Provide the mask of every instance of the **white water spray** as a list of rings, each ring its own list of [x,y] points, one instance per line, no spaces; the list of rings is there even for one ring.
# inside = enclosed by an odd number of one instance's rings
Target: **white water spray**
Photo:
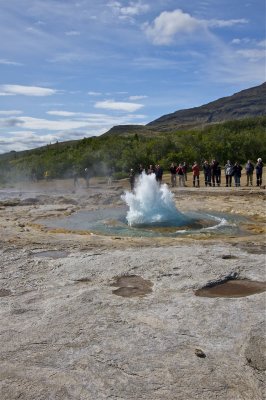
[[[146,225],[172,225],[179,226],[184,224],[187,219],[183,214],[178,211],[175,205],[173,197],[174,197],[173,193],[169,191],[168,186],[164,184],[159,185],[155,178],[155,174],[146,175],[145,173],[142,173],[136,182],[134,192],[127,192],[121,197],[125,201],[129,208],[126,218],[128,222],[129,226]]]

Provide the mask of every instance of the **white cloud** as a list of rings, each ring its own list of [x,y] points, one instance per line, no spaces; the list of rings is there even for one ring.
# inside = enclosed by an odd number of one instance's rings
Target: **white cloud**
[[[12,115],[18,115],[23,113],[22,111],[18,110],[1,110],[0,113],[0,115],[7,115],[5,116]]]
[[[200,27],[202,28],[204,24],[195,18],[179,9],[170,12],[164,11],[154,20],[152,24],[146,23],[144,24],[143,28],[147,36],[154,44],[159,45],[168,45],[172,43],[174,39],[177,34],[192,34]]]
[[[25,130],[22,130],[18,131],[11,131],[10,130],[9,135],[16,135],[16,137],[20,137],[27,138],[31,137],[36,133],[33,131]]]
[[[225,27],[229,27],[240,24],[247,24],[249,21],[245,19],[240,19],[222,20],[213,19],[209,20],[202,20],[202,22],[207,23],[205,24],[209,27],[219,27],[217,28]]]
[[[43,146],[49,143],[53,143],[56,141],[63,141],[79,139],[91,136],[98,136],[104,133],[115,125],[140,124],[146,124],[147,116],[139,114],[129,114],[117,116],[102,114],[96,114],[73,112],[68,112],[69,116],[73,114],[76,118],[80,116],[87,117],[79,120],[71,120],[67,119],[58,121],[47,120],[28,117],[13,118],[2,120],[0,118],[0,127],[5,127],[5,137],[1,138],[0,143],[0,153],[13,150],[18,151]],[[6,127],[13,127],[12,131],[7,132]],[[55,111],[59,115],[65,112]]]
[[[242,44],[247,45],[252,45],[252,48],[257,47],[261,47],[265,48],[266,46],[266,40],[261,40],[259,41],[254,39],[246,38],[235,38],[230,42],[233,44],[238,45]]]
[[[19,132],[9,132],[9,136],[4,138],[0,140],[0,153],[6,152],[14,150],[17,151],[21,151],[29,149],[46,145],[49,143],[55,142],[61,138],[61,135],[57,133],[55,134],[45,134],[41,135],[33,131],[21,131]]]
[[[87,55],[85,52],[79,52],[75,50],[77,49],[73,49],[73,52],[59,53],[57,53],[52,57],[46,60],[49,62],[52,63],[71,63],[84,62],[88,56]]]
[[[187,13],[184,13],[181,9],[177,9],[170,12],[164,11],[151,23],[146,22],[143,26],[144,31],[153,44],[158,45],[171,45],[177,37],[177,35],[188,36],[198,33],[198,37],[205,33],[209,33],[209,28],[219,28],[230,27],[241,24],[247,24],[249,20],[243,19],[237,19],[223,20],[215,19],[205,20],[196,18]]]
[[[16,62],[4,59],[0,59],[0,64],[4,65],[17,66],[21,66],[24,64]]]
[[[241,43],[241,39],[237,38],[233,39],[231,42],[232,44],[236,44],[237,45]]]
[[[89,91],[88,94],[88,95],[93,96],[99,96],[103,94],[100,92]]]
[[[16,94],[5,92],[0,92],[0,96],[13,96]]]
[[[265,49],[266,45],[266,39],[263,40],[258,42],[257,45],[260,47],[264,47]]]
[[[13,85],[2,85],[1,84],[0,89],[3,90],[4,95],[15,95],[36,96],[47,96],[55,94],[58,90],[46,88],[33,86]]]
[[[47,111],[46,113],[50,115],[56,116],[60,116],[67,117],[73,116],[77,113],[65,111]]]
[[[123,18],[128,18],[133,17],[140,14],[145,13],[150,9],[150,5],[140,2],[142,1],[135,2],[131,1],[128,6],[122,6],[121,2],[116,1],[112,1],[108,3],[108,5],[113,11],[116,14]]]
[[[145,95],[133,95],[129,97],[129,100],[140,100],[146,98],[148,97]]]
[[[122,15],[133,16],[143,13],[147,12],[149,10],[150,6],[147,4],[143,4],[140,2],[130,2],[130,5],[127,7],[122,7],[120,8],[120,12]]]
[[[69,31],[65,32],[65,35],[68,36],[79,36],[80,34],[80,32],[79,31],[71,30],[73,31]]]
[[[244,38],[240,39],[236,38],[231,41],[232,45],[236,45],[239,47],[236,51],[236,55],[247,59],[251,62],[262,60],[265,60],[265,52],[266,40],[259,41],[252,39],[248,38]],[[244,47],[240,48],[241,45],[246,47]]]
[[[13,118],[1,118],[0,121],[0,127],[16,127],[22,125],[23,125],[23,121],[19,118],[11,117]]]
[[[254,48],[250,49],[245,49],[237,50],[237,52],[236,53],[241,56],[250,60],[251,61],[256,61],[261,59],[265,59],[265,53],[264,49],[257,49]]]
[[[48,111],[49,114],[56,116],[63,116],[67,119],[52,120],[41,118],[35,118],[27,116],[0,119],[0,127],[21,127],[25,130],[27,130],[69,131],[69,130],[99,128],[103,129],[118,124],[128,123],[135,119],[141,119],[145,117],[142,115],[135,115],[113,116],[102,114],[81,113],[60,111]],[[132,112],[132,110],[128,110],[126,111]],[[132,103],[124,103],[127,104],[134,104]],[[69,117],[73,117],[70,120]],[[134,110],[135,112],[136,106]]]
[[[95,103],[94,107],[97,108],[107,109],[114,110],[130,112],[134,112],[143,107],[143,105],[141,104],[125,102],[117,102],[113,100],[104,100],[106,101],[102,101]]]
[[[20,117],[19,120],[23,123],[23,127],[27,129],[32,129],[34,130],[39,129],[43,129],[53,131],[73,129],[77,129],[88,125],[87,121],[63,120],[56,120],[58,121],[29,117]]]
[[[86,118],[87,123],[89,121],[102,121],[103,118],[108,118],[106,115],[97,113],[97,114],[82,112],[75,112],[59,110],[53,110],[45,112],[50,115],[62,117],[75,117],[75,120],[77,120],[77,117],[80,121],[80,117],[85,118]]]

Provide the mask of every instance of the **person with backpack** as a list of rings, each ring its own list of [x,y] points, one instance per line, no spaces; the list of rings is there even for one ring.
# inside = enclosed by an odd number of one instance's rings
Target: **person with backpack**
[[[254,166],[250,160],[248,160],[246,166],[245,166],[247,181],[246,186],[249,186],[249,182],[252,187],[253,183],[253,176]]]
[[[226,183],[226,187],[230,186],[231,188],[232,184],[233,169],[233,165],[229,159],[225,165],[225,171]]]

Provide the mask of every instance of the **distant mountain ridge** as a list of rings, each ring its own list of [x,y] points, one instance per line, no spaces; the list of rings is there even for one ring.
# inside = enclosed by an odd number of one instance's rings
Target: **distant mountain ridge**
[[[145,126],[135,125],[124,125],[115,126],[103,135],[124,134],[129,135],[135,133],[150,135],[162,132],[170,132],[187,129],[200,128],[209,124],[225,122],[231,120],[237,120],[251,117],[266,116],[266,81],[258,86],[243,90],[230,96],[221,98],[201,106],[177,111],[173,113],[164,115],[157,119],[149,123]]]

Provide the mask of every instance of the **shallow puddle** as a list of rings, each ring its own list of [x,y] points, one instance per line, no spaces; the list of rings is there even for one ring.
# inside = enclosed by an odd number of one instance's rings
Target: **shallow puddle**
[[[51,258],[56,259],[61,258],[65,258],[67,257],[69,253],[65,251],[55,250],[47,250],[49,251],[44,251],[32,254],[34,257],[47,258]]]
[[[129,275],[127,276],[123,276],[116,278],[116,282],[111,285],[112,286],[119,286],[119,288],[112,291],[113,294],[124,297],[135,297],[144,296],[152,292],[152,289],[153,283],[147,280],[146,280],[139,276],[133,275]]]
[[[262,282],[247,280],[228,280],[228,281],[207,287],[202,288],[195,291],[195,296],[208,297],[243,297],[252,295],[260,293],[266,291],[266,282]]]

